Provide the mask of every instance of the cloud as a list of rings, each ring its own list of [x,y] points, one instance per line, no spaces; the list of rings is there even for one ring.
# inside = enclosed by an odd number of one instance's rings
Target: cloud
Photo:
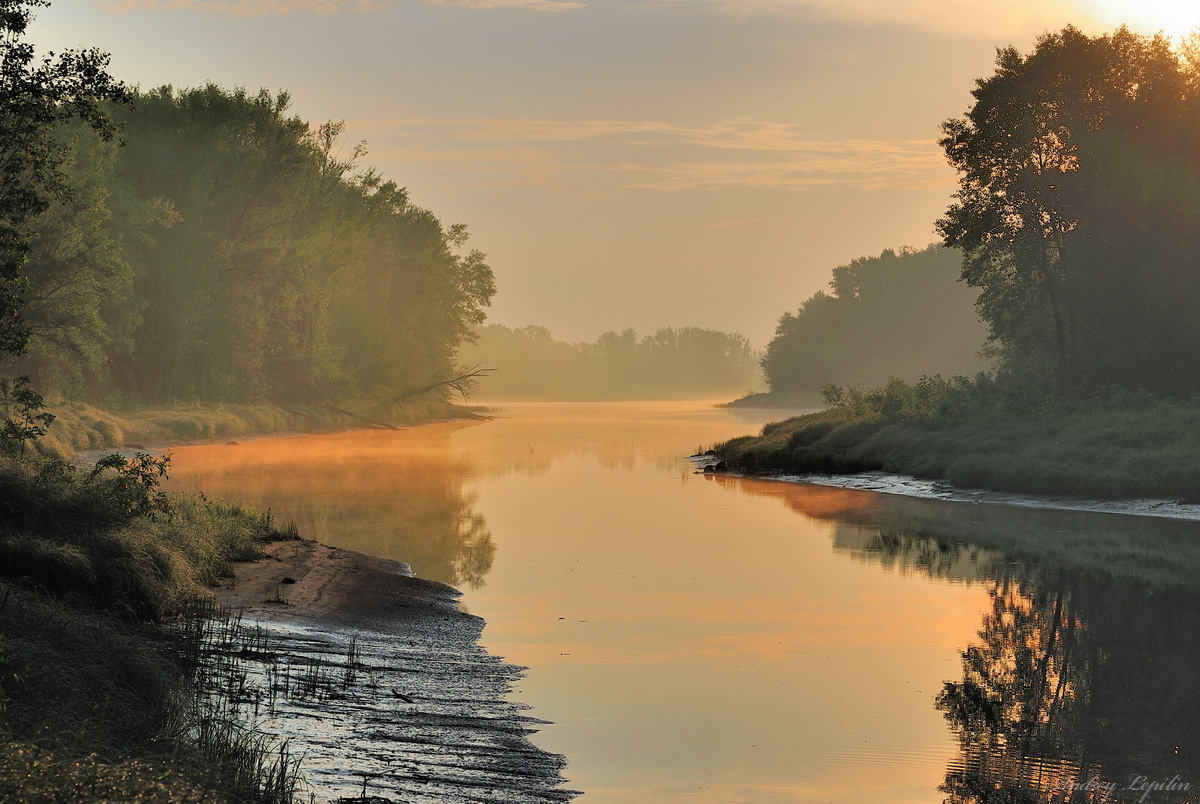
[[[374,134],[393,145],[372,149],[373,155],[403,164],[435,165],[454,175],[454,181],[473,186],[514,186],[558,190],[639,189],[665,191],[754,187],[799,191],[833,184],[868,189],[952,186],[953,175],[937,145],[931,140],[808,140],[789,124],[739,119],[701,127],[676,125],[653,121],[559,121],[539,119],[414,119],[395,121],[359,121],[350,127],[371,139]]]
[[[560,12],[578,9],[587,6],[582,2],[571,2],[567,0],[422,0],[427,5],[449,6],[477,10],[510,9],[521,9],[542,12]]]
[[[98,0],[101,8],[109,13],[127,13],[135,11],[167,12],[189,10],[211,15],[244,18],[275,16],[294,13],[329,14],[339,12],[362,12],[377,11],[393,5],[396,0]],[[561,12],[585,7],[585,3],[572,0],[423,0],[424,4],[456,7],[479,10],[506,9],[520,9],[543,12]]]
[[[135,11],[167,12],[183,10],[190,10],[217,16],[230,16],[238,18],[248,18],[283,15],[293,13],[306,13],[327,14],[346,11],[353,12],[377,11],[390,5],[394,0],[99,0],[100,8],[111,13],[127,13]]]
[[[901,27],[943,34],[980,36],[991,40],[997,37],[1019,36],[1024,38],[1047,29],[1059,28],[1068,22],[1085,25],[1089,20],[1081,20],[1082,0],[1011,0],[1001,3],[990,0],[907,0],[900,2],[893,0],[654,0],[659,3],[696,7],[743,18],[764,15],[814,16],[832,21],[856,24]]]

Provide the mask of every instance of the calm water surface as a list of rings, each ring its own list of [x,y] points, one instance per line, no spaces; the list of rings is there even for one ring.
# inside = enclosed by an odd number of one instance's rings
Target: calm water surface
[[[1200,540],[1196,524],[910,500],[871,493],[698,475],[684,456],[726,438],[755,431],[780,412],[735,412],[696,403],[502,404],[494,421],[180,448],[173,452],[173,485],[267,507],[325,543],[408,562],[419,575],[463,588],[463,608],[486,618],[485,645],[492,652],[531,669],[513,695],[549,722],[535,742],[569,758],[569,784],[591,802],[832,802],[939,802],[1196,801],[1200,598],[1187,568]],[[1131,550],[1128,567],[1097,568],[1075,558],[1083,549],[1040,563],[1005,555],[1005,533],[1104,541],[1122,540],[1132,527],[1161,549],[1149,558]]]

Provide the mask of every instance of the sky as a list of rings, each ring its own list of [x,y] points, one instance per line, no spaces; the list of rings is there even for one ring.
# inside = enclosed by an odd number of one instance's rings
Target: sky
[[[1159,0],[91,0],[53,0],[39,14],[29,38],[43,51],[94,45],[112,54],[112,74],[141,87],[217,85],[290,92],[293,113],[310,122],[346,121],[346,154],[360,139],[368,143],[363,163],[409,189],[410,198],[448,224],[465,223],[496,276],[498,288],[488,321],[514,327],[544,325],[561,341],[593,341],[602,331],[692,326],[739,332],[763,349],[781,315],[828,285],[833,267],[891,248],[927,246],[956,186],[936,142],[941,122],[967,112],[975,80],[992,74],[997,46],[1031,50],[1038,34],[1072,24],[1094,35],[1126,23],[1139,32],[1178,34],[1200,24],[1200,3]]]

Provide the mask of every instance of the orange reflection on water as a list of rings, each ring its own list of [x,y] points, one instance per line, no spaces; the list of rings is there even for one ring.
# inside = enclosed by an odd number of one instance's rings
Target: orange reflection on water
[[[473,468],[451,449],[452,435],[473,424],[445,423],[397,431],[376,431],[264,439],[239,444],[179,447],[172,451],[172,474],[169,490],[201,490],[210,496],[272,510],[278,522],[294,521],[303,536],[337,546],[408,563],[423,577],[451,584],[478,585],[490,568],[495,545],[483,519],[474,509],[473,499],[464,486]]]
[[[698,476],[683,455],[756,429],[778,413],[739,413],[698,405],[630,403],[606,405],[510,405],[492,422],[261,441],[228,447],[192,447],[176,450],[174,483],[272,508],[282,518],[295,518],[304,534],[330,543],[408,562],[423,576],[467,584],[464,607],[488,620],[483,639],[490,651],[532,669],[514,695],[552,723],[535,738],[545,748],[568,755],[567,777],[592,802],[933,802],[955,747],[933,700],[943,681],[959,674],[959,651],[975,635],[988,595],[981,587],[882,570],[851,548],[834,548],[842,527],[860,528],[877,513],[880,497],[869,493]]]

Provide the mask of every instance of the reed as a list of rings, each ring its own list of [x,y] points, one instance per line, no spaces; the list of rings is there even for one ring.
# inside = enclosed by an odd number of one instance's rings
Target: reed
[[[277,528],[271,516],[200,498],[160,498],[153,482],[141,486],[118,472],[91,474],[34,454],[0,450],[0,706],[0,801],[219,801],[291,804],[304,798],[297,762],[283,746],[244,724],[243,712],[269,702],[269,695],[242,665],[244,657],[267,661],[275,650],[267,634],[214,605],[208,588],[228,575],[230,561],[259,556],[263,541],[296,535],[294,527]]]

